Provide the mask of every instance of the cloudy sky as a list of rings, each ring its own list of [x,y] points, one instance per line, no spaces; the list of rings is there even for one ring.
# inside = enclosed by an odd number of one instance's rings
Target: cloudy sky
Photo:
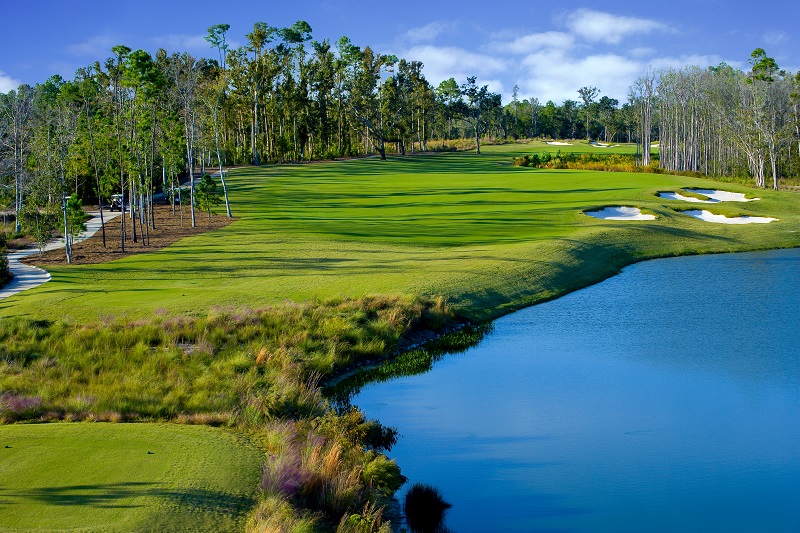
[[[424,63],[426,77],[435,85],[451,76],[461,83],[471,74],[509,101],[513,86],[518,85],[520,98],[537,97],[543,102],[577,98],[577,88],[595,85],[601,93],[625,101],[630,82],[649,68],[716,65],[723,61],[745,70],[752,49],[762,47],[784,68],[794,72],[800,68],[800,35],[795,28],[800,16],[800,1],[766,0],[755,2],[716,0],[673,0],[669,2],[634,2],[611,0],[600,2],[481,1],[465,0],[458,2],[409,0],[398,2],[363,0],[294,0],[284,3],[274,1],[167,1],[141,0],[132,2],[39,0],[6,2],[0,11],[4,38],[0,50],[0,92],[7,92],[21,83],[36,84],[57,73],[71,80],[76,69],[110,56],[110,47],[120,44],[153,52],[160,47],[202,56],[214,56],[203,38],[209,25],[230,23],[229,39],[234,46],[243,44],[254,22],[261,21],[273,26],[287,26],[300,19],[310,22],[317,40],[347,36],[356,44]]]

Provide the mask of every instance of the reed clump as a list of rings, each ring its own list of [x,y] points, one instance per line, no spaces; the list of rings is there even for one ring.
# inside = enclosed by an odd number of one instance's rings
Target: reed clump
[[[404,510],[409,528],[414,533],[441,533],[445,532],[444,523],[445,511],[453,506],[445,501],[439,490],[429,485],[418,483],[411,487],[405,497]]]
[[[0,421],[68,419],[170,420],[192,423],[202,420],[229,425],[250,420],[257,422],[276,417],[307,417],[319,413],[323,403],[317,385],[320,377],[363,360],[377,358],[396,345],[400,337],[418,327],[436,327],[450,318],[442,304],[401,297],[378,296],[275,306],[257,310],[213,310],[206,318],[158,315],[147,321],[109,320],[86,324],[13,318],[0,321]]]

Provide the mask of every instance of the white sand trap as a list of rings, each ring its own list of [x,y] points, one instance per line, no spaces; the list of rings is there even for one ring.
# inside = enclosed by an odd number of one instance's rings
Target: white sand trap
[[[675,192],[661,192],[657,195],[661,198],[673,200],[689,202],[696,203],[716,203],[712,200],[704,200],[694,197],[687,197]]]
[[[746,198],[745,194],[718,190],[692,189],[692,192],[706,196],[714,201],[723,202],[727,201],[734,202],[748,202],[758,200],[760,198]]]
[[[572,144],[573,143],[554,141],[549,141],[545,144],[551,145],[562,146],[571,146]]]
[[[649,146],[651,146],[651,148],[659,148],[660,146],[660,144],[658,143],[653,143]]]
[[[609,220],[654,220],[656,215],[647,214],[643,214],[639,208],[631,207],[607,207],[598,211],[587,211],[586,214],[595,218]]]
[[[689,211],[685,211],[682,213],[708,222],[727,224],[746,224],[757,223],[761,224],[768,223],[779,220],[775,218],[765,217],[752,217],[748,216],[736,217],[727,217],[723,215],[717,215],[705,210],[693,210]]]
[[[675,192],[662,192],[658,194],[659,197],[667,199],[696,203],[742,202],[748,202],[758,200],[760,198],[746,198],[744,194],[718,190],[691,189],[691,191],[705,196],[709,198],[708,200],[685,196]]]

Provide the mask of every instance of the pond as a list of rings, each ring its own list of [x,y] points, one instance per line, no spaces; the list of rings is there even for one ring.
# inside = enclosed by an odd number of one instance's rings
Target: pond
[[[800,249],[753,253],[687,257],[652,261],[627,267],[620,275],[570,295],[503,317],[477,347],[441,359],[429,373],[366,386],[353,400],[366,414],[398,429],[401,437],[389,455],[397,459],[410,484],[420,482],[435,486],[453,506],[447,513],[446,526],[454,532],[493,531],[623,532],[628,531],[800,531]]]

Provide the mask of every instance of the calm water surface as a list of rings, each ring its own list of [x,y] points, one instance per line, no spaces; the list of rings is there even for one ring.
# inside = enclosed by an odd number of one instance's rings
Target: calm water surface
[[[468,352],[447,357],[427,374],[368,386],[352,401],[369,415],[399,429],[402,437],[389,455],[397,459],[410,483],[421,482],[437,486],[452,504],[445,524],[453,531],[653,532],[692,531],[800,531],[800,249],[771,252],[679,258],[641,263],[600,284],[497,320],[494,332]]]

